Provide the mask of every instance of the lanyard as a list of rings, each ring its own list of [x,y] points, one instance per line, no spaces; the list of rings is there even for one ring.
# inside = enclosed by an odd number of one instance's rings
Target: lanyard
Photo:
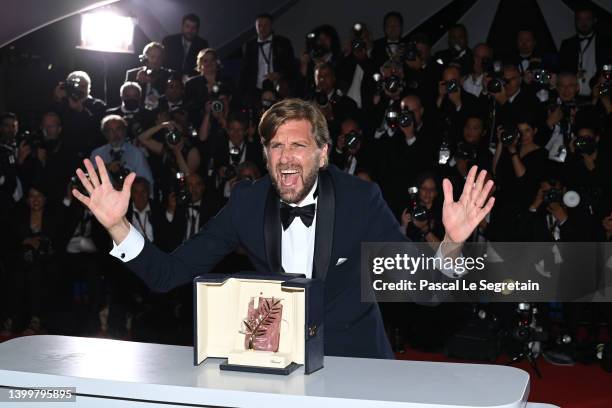
[[[144,224],[141,220],[139,213],[136,211],[134,211],[134,215],[136,216],[137,223],[138,223],[140,227],[142,232],[147,240],[150,240],[147,233],[146,226],[148,222],[148,210],[144,215]]]
[[[271,72],[270,71],[271,60],[272,54],[272,43],[270,42],[260,42],[262,43],[258,43],[259,47],[259,51],[263,58],[266,64],[267,68],[267,73]],[[264,50],[264,49],[265,44],[269,44],[269,49],[268,54],[267,56]]]
[[[189,214],[190,225],[187,231],[186,239],[188,239],[194,235],[198,230],[197,225],[199,218],[199,211],[195,208],[188,208]]]
[[[594,34],[588,38],[588,40],[586,46],[582,47],[582,39],[579,39],[579,44],[580,48],[579,55],[579,71],[583,71],[583,65],[584,54],[585,54],[587,50],[590,46],[593,40],[594,36]],[[584,71],[583,73],[584,76]]]

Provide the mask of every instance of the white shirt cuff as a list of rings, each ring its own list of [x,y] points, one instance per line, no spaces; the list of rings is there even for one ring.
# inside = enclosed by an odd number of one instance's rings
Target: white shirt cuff
[[[441,273],[450,278],[456,279],[461,277],[467,273],[467,270],[465,270],[461,273],[457,272],[452,268],[444,268],[444,263],[445,265],[444,258],[441,252],[441,245],[440,245],[437,250],[435,256],[436,259],[440,259],[441,261],[440,263],[442,267],[439,269]],[[462,252],[459,256],[459,257],[463,257],[463,256]]]
[[[130,231],[124,240],[117,245],[113,240],[113,247],[109,254],[124,262],[128,262],[130,261],[139,255],[143,248],[145,243],[143,236],[130,224]]]
[[[167,221],[171,223],[173,221],[174,215],[174,214],[167,211],[166,212],[166,217]]]

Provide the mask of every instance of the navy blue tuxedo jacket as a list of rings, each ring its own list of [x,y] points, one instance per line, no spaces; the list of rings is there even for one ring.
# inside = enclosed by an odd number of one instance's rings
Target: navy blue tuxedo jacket
[[[378,186],[348,175],[331,164],[326,170],[321,170],[319,174],[313,277],[325,280],[325,310],[324,333],[325,355],[378,358],[393,358],[377,303],[361,303],[360,259],[362,242],[380,242],[405,241],[406,237],[401,234],[397,221],[383,199]],[[281,259],[281,240],[280,201],[268,175],[255,182],[245,181],[235,186],[227,205],[196,235],[170,254],[164,253],[146,241],[143,251],[126,264],[154,290],[167,291],[179,285],[190,282],[195,276],[207,273],[222,259],[239,245],[245,249],[258,274],[283,274]],[[338,258],[348,258],[345,262],[337,265]]]

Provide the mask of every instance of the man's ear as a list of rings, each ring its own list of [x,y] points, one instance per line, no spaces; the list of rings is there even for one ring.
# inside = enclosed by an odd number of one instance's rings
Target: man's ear
[[[329,161],[328,154],[329,156],[329,144],[326,144],[321,148],[321,152],[319,166],[320,168],[324,168],[328,165]]]

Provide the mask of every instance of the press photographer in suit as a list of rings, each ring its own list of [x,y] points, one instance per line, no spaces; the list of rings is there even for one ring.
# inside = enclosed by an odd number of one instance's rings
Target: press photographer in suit
[[[73,194],[90,209],[107,229],[116,245],[111,252],[155,290],[166,291],[191,281],[194,276],[209,272],[223,257],[241,244],[259,274],[279,274],[286,272],[319,279],[325,282],[325,305],[324,338],[326,355],[380,358],[393,358],[377,303],[361,303],[360,256],[361,242],[406,241],[395,218],[383,200],[377,186],[346,174],[333,166],[328,166],[328,152],[331,141],[324,116],[312,103],[297,99],[286,99],[274,105],[262,117],[259,126],[269,174],[254,182],[245,181],[234,186],[229,202],[199,233],[170,254],[164,253],[142,238],[128,222],[125,215],[130,199],[130,187],[136,175],[129,175],[120,192],[113,188],[101,159],[95,158],[101,173],[99,177],[86,178],[83,170],[77,168],[77,175],[87,188],[88,196],[74,189]],[[456,257],[462,244],[493,206],[493,199],[485,200],[494,182],[484,182],[485,172],[478,174],[475,166],[470,172],[462,197],[457,203],[452,200],[452,187],[449,181],[444,181],[443,219],[446,235],[437,256]],[[90,174],[94,174],[92,162],[85,160],[84,164]],[[448,276],[461,276],[453,271],[445,271]],[[411,256],[419,256],[416,247]]]

